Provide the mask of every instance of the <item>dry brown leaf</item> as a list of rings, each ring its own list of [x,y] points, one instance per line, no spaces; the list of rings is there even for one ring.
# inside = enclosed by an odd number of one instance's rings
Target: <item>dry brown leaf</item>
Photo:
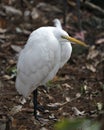
[[[40,14],[39,10],[35,8],[33,8],[31,14],[32,19],[35,20],[39,18]]]
[[[93,46],[89,49],[89,53],[87,57],[88,61],[90,59],[92,59],[98,56],[99,52],[99,51],[95,49],[95,46]]]
[[[49,130],[47,128],[43,127],[39,130]]]
[[[85,33],[87,32],[83,31],[82,31],[75,33],[75,36],[74,37],[83,41],[85,40]]]
[[[60,77],[56,76],[52,79],[52,82],[55,82],[59,80],[59,78]]]
[[[8,30],[6,29],[4,29],[0,28],[0,33],[4,33]],[[1,26],[0,25],[0,27],[1,27]]]
[[[12,77],[8,75],[3,75],[3,79],[5,80],[9,80],[13,78]]]
[[[53,114],[49,115],[49,119],[55,119],[55,115],[52,113]]]
[[[22,97],[18,99],[20,100],[19,101],[22,105],[26,103],[26,99]]]
[[[51,103],[46,105],[50,107],[56,107],[54,108],[62,106],[63,103]]]
[[[13,1],[14,0],[4,0],[4,3],[8,5],[11,5]]]
[[[6,6],[5,4],[3,7],[5,10],[7,14],[12,15],[13,14],[14,15],[18,15],[22,16],[22,11],[11,6]]]
[[[51,95],[47,94],[45,95],[47,96],[49,100],[53,100],[54,99]]]
[[[26,126],[22,125],[21,125],[18,130],[27,130]]]
[[[14,115],[20,111],[21,111],[22,107],[22,105],[17,105],[19,106],[15,106],[11,109],[10,114],[10,115]]]
[[[65,102],[61,103],[56,102],[58,103],[52,103],[46,105],[49,107],[56,108],[61,107],[69,102],[71,100]]]
[[[65,83],[63,84],[62,85],[62,86],[70,89],[72,89],[74,88],[69,85],[70,84]]]
[[[73,110],[75,115],[78,116],[83,116],[84,115],[84,111],[79,111],[76,107],[72,107],[72,111]]]
[[[104,44],[104,38],[101,38],[99,39],[94,43],[99,44]]]
[[[72,6],[73,7],[77,6],[76,5],[76,2],[69,0],[67,0],[68,4]]]
[[[6,42],[8,43],[2,44],[1,48],[4,48],[2,49],[6,48],[12,44],[10,42]]]
[[[12,127],[15,128],[16,128],[18,120],[13,118],[12,121]]]
[[[18,53],[23,49],[19,46],[15,45],[11,45],[11,48],[16,52]]]
[[[71,101],[70,97],[67,97],[65,98],[67,102],[70,102]]]
[[[0,33],[5,33],[5,30],[2,28],[6,28],[6,24],[7,24],[5,19],[1,18],[0,19],[0,26],[1,30],[0,28]],[[2,31],[2,29],[3,29],[3,30]]]
[[[91,71],[94,72],[96,72],[96,68],[92,65],[90,64],[86,64],[86,68]]]
[[[102,110],[103,106],[104,105],[100,102],[98,102],[97,104],[97,108],[100,112]]]
[[[38,5],[36,7],[41,10],[43,11],[52,12],[52,11],[55,12],[61,13],[62,11],[57,7],[50,4],[44,3],[45,2],[42,2],[38,3]]]
[[[17,62],[12,59],[11,59],[7,62],[11,65],[17,64],[15,63]]]
[[[76,98],[77,98],[81,97],[81,93],[76,93]]]

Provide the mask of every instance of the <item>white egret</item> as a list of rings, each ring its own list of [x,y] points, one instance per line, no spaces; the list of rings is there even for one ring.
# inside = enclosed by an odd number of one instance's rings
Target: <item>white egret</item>
[[[47,26],[49,27],[41,27],[31,33],[27,42],[27,43],[22,51],[21,51],[17,65],[17,70],[16,87],[17,91],[25,97],[28,97],[33,91],[34,97],[34,114],[36,119],[37,117],[36,111],[37,107],[37,87],[41,85],[46,85],[47,82],[53,79],[53,78],[61,67],[68,61],[71,55],[72,51],[72,47],[70,42],[78,43],[79,44],[84,46],[88,46],[85,43],[73,38],[68,35],[68,33],[63,30],[60,21],[57,19],[54,20],[55,27]]]

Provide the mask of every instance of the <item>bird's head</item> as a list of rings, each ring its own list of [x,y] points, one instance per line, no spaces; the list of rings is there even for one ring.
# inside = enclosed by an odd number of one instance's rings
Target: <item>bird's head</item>
[[[81,41],[70,36],[69,36],[67,32],[63,30],[60,22],[58,19],[56,19],[54,20],[54,24],[56,27],[56,34],[55,34],[57,38],[61,41],[67,41],[65,42],[69,41],[69,42],[78,44],[83,46],[87,47],[89,46],[85,43]]]
[[[61,38],[66,40],[72,43],[75,43],[81,45],[85,47],[87,47],[89,46],[85,43],[79,40],[68,35],[61,35]]]

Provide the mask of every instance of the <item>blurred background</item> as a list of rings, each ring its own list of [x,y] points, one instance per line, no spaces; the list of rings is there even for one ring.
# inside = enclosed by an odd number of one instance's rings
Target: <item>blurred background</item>
[[[53,1],[47,0],[0,0],[0,130],[31,130],[35,129],[40,130],[53,130],[55,122],[60,120],[64,118],[70,119],[83,118],[89,118],[98,121],[103,122],[104,118],[104,54],[104,1],[100,0],[51,0]],[[33,107],[32,102],[30,97],[26,100],[16,92],[15,85],[16,69],[16,65],[19,53],[23,47],[26,43],[28,37],[32,31],[42,26],[53,26],[53,20],[56,18],[60,19],[63,27],[70,35],[87,43],[91,47],[86,48],[75,45],[73,45],[73,51],[71,59],[68,62],[58,73],[56,77],[48,85],[48,93],[40,87],[39,92],[39,102],[46,107],[47,112],[42,113],[45,119],[40,123],[34,120],[33,115]]]

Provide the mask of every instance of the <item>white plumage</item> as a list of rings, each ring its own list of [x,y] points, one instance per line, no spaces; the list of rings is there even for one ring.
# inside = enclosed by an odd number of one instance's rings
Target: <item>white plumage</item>
[[[68,33],[66,32],[62,29],[60,21],[57,18],[55,21],[54,19],[55,25],[55,27],[41,27],[38,29],[32,32],[23,50],[21,51],[17,65],[17,70],[16,87],[17,91],[25,97],[28,97],[32,92],[34,90],[40,85],[45,85],[48,81],[53,79],[53,78],[61,67],[67,62],[71,55],[72,49],[71,45],[69,41],[70,39],[73,41],[76,39],[72,40],[74,38],[69,37]],[[74,42],[79,42],[79,44],[85,45],[85,44],[81,42],[77,40]]]

